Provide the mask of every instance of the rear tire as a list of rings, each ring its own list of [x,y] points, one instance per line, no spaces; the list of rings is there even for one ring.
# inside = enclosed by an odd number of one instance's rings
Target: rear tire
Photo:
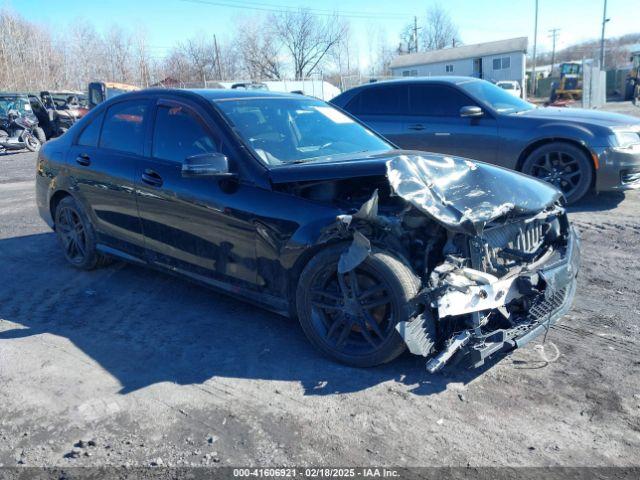
[[[110,263],[110,259],[96,251],[96,235],[92,224],[84,210],[73,197],[67,196],[58,203],[54,216],[56,233],[66,259],[73,267],[84,270],[90,270]]]
[[[573,145],[563,142],[552,142],[536,149],[528,155],[522,166],[522,172],[552,184],[561,190],[569,204],[577,202],[589,191],[593,178],[593,170],[590,159],[584,151]]]
[[[370,367],[388,362],[399,356],[407,346],[394,328],[399,321],[409,321],[414,312],[408,302],[419,292],[420,281],[410,268],[389,253],[378,251],[371,254],[356,269],[343,275],[342,289],[337,271],[339,257],[346,247],[342,244],[327,248],[319,253],[306,265],[299,279],[296,297],[297,314],[303,330],[312,344],[326,355],[344,364],[359,367]],[[349,297],[344,295],[345,289],[356,294]],[[357,286],[352,287],[352,278]]]

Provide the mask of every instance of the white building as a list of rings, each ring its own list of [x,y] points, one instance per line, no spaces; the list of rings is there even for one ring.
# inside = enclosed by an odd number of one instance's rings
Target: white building
[[[519,37],[510,39],[442,49],[438,50],[402,55],[398,56],[391,62],[390,67],[394,76],[440,76],[444,75],[465,76],[471,76],[491,81],[510,80],[518,81],[522,87],[524,83],[528,37]]]

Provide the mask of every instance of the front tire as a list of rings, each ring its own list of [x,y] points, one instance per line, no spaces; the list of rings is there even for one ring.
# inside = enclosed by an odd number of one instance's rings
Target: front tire
[[[32,133],[25,132],[23,136],[24,142],[27,149],[28,150],[32,152],[36,152],[40,150],[41,146],[41,144],[37,137],[31,134]]]
[[[297,314],[303,330],[311,343],[326,355],[344,364],[359,367],[369,367],[392,361],[405,350],[405,343],[395,329],[396,323],[410,320],[413,312],[409,302],[419,291],[420,281],[410,268],[394,256],[382,251],[373,252],[354,271],[339,275],[337,269],[339,257],[346,247],[342,244],[327,248],[316,255],[303,270],[298,283],[296,298]]]
[[[522,167],[522,172],[552,184],[561,190],[569,204],[576,202],[584,196],[590,189],[593,177],[593,171],[589,157],[583,150],[571,144],[563,142],[552,142],[536,149],[527,156]]]
[[[90,270],[107,263],[109,259],[98,252],[96,248],[96,236],[92,223],[82,208],[73,197],[67,196],[58,203],[55,212],[55,230],[64,255],[67,261],[76,268],[84,270]]]

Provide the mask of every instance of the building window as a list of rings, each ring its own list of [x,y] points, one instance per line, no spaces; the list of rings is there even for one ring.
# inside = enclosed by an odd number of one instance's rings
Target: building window
[[[453,64],[447,64],[446,63],[445,68],[446,73],[452,73],[453,71]]]
[[[493,70],[508,69],[510,68],[510,57],[500,57],[502,58],[497,58],[493,59]]]
[[[417,76],[417,70],[405,70],[402,72],[402,76],[404,77],[413,76]]]

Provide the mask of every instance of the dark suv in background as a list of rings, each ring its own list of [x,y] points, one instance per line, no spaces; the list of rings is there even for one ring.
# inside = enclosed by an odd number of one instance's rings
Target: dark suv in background
[[[402,79],[368,84],[348,90],[330,102],[347,111],[402,148],[456,155],[495,164],[526,173],[552,183],[562,191],[569,202],[576,202],[592,188],[596,191],[619,190],[640,187],[640,122],[633,117],[599,111],[568,108],[539,108],[510,94],[489,82],[468,77],[433,77]]]

